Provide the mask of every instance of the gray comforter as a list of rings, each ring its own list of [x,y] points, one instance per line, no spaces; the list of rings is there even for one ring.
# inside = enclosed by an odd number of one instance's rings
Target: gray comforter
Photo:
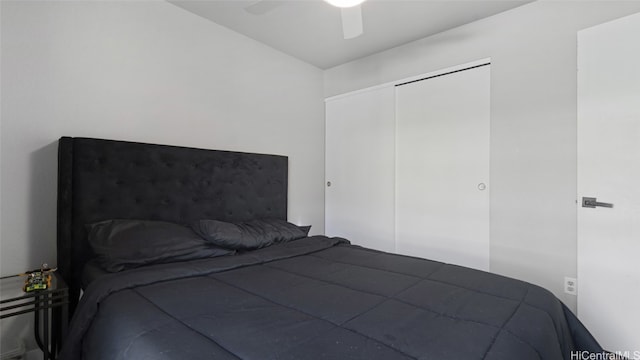
[[[103,276],[88,287],[75,314],[60,359],[115,359],[365,359],[369,360],[420,359],[569,359],[574,350],[601,351],[597,343],[564,305],[547,290],[524,282],[484,272],[427,260],[379,252],[351,245],[343,239],[316,236],[238,255],[179,263],[159,265]]]

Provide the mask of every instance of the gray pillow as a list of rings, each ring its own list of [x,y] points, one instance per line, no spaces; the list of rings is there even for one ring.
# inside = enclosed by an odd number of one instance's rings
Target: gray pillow
[[[283,220],[273,219],[264,219],[262,220],[254,220],[246,222],[231,223],[215,220],[200,220],[192,224],[192,229],[205,239],[214,245],[230,249],[239,250],[250,250],[262,248],[269,246],[273,244],[282,243],[306,237],[311,226],[300,227]]]
[[[88,237],[89,242],[96,256],[97,263],[106,271],[113,272],[134,268],[145,265],[190,260],[231,254],[235,251],[218,247],[204,240],[195,233],[190,228],[169,222],[141,220],[107,220],[87,225]]]

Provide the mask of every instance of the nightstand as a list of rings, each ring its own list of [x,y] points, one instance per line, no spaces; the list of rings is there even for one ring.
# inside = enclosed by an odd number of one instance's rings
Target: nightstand
[[[29,313],[34,313],[35,339],[43,352],[45,360],[54,360],[66,333],[68,313],[68,288],[61,276],[54,272],[52,276],[51,286],[45,290],[39,290],[27,293],[23,292],[22,288],[25,280],[24,276],[7,277],[0,279],[0,319],[16,316]],[[40,328],[42,332],[40,336]]]

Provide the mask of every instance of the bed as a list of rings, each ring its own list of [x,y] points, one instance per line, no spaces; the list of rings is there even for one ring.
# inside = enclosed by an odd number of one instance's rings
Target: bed
[[[306,235],[310,229],[287,223],[288,162],[286,157],[96,139],[63,137],[59,143],[58,269],[69,285],[72,319],[59,358],[64,359],[385,359],[573,359],[579,350],[597,354],[603,350],[574,315],[547,290],[521,281],[471,269],[418,258],[391,254],[355,246],[345,239]],[[113,228],[169,226],[168,234],[187,227],[205,241],[206,252],[220,229],[238,229],[256,223],[264,224],[257,242],[248,247],[243,236],[239,243],[215,243],[216,248],[229,251],[196,257],[180,256],[157,261],[167,245],[155,243],[126,263],[108,263]],[[148,238],[126,238],[133,254]],[[271,237],[273,224],[287,228]],[[145,251],[152,253],[152,261],[144,262]],[[172,244],[166,254],[176,250]]]

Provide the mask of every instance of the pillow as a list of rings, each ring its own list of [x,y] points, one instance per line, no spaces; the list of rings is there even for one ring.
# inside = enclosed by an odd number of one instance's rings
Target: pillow
[[[193,232],[190,228],[169,222],[138,220],[107,220],[87,225],[89,243],[97,256],[96,261],[104,269],[110,272],[116,272],[137,267],[144,265],[197,259],[230,254],[234,251],[213,246]]]
[[[206,240],[218,246],[231,249],[240,250],[250,250],[262,248],[274,244],[287,242],[306,237],[310,227],[302,229],[296,225],[287,222],[283,220],[273,219],[268,219],[264,220],[254,220],[246,222],[235,223],[231,223],[214,220],[200,220],[192,224],[192,229]]]
[[[305,236],[306,237],[307,237],[309,233],[312,226],[311,225],[307,225],[305,226],[298,226],[303,232]]]

